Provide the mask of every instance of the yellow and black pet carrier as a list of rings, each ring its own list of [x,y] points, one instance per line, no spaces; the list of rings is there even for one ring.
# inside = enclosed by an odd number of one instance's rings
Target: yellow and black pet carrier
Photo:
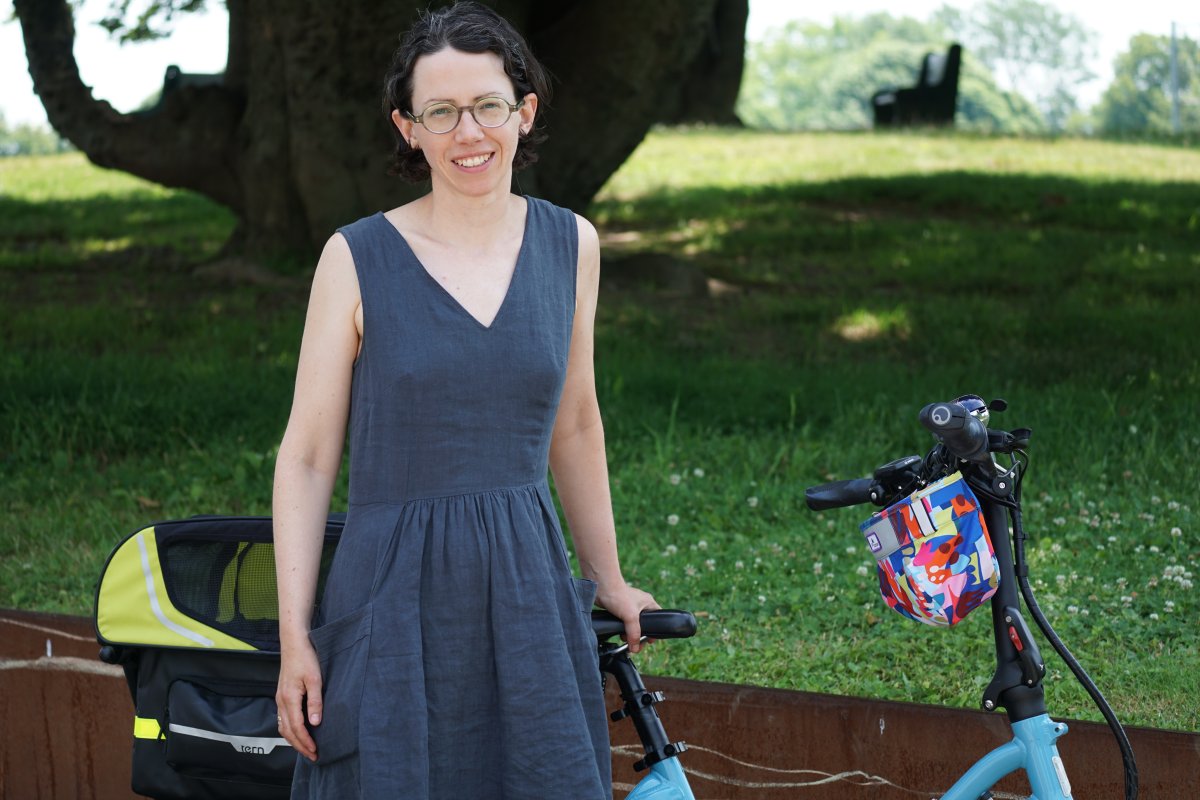
[[[198,517],[158,523],[132,533],[109,555],[98,584],[94,619],[103,661],[123,666],[134,704],[132,790],[157,800],[261,800],[288,797],[296,753],[277,731],[275,693],[279,667],[278,606],[271,518],[263,517]],[[342,519],[334,517],[327,522],[317,598],[320,592],[342,529]]]

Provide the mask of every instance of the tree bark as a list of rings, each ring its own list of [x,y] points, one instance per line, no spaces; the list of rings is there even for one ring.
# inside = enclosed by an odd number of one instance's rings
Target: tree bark
[[[15,0],[34,84],[53,127],[99,165],[120,169],[165,185],[195,190],[232,209],[240,222],[228,249],[255,257],[313,252],[340,225],[373,211],[394,206],[427,191],[386,176],[393,137],[380,107],[382,77],[401,35],[428,0],[406,0],[383,4],[370,0],[228,0],[230,25],[228,64],[220,85],[187,86],[165,93],[155,110],[121,115],[82,84],[73,55],[74,29],[68,0]],[[541,148],[538,165],[516,175],[517,189],[581,211],[644,137],[652,124],[677,118],[683,89],[694,70],[711,68],[714,31],[723,42],[743,39],[745,17],[736,13],[748,0],[495,0],[492,4],[521,30],[555,77],[553,102],[545,109],[550,138]],[[731,114],[737,88],[717,95]],[[722,58],[737,60],[740,75],[741,46],[730,46]]]

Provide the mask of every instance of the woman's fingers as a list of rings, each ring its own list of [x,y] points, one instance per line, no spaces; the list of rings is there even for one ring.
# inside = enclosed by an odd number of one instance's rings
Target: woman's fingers
[[[317,755],[316,746],[305,724],[305,706],[307,705],[312,725],[319,724],[322,712],[321,683],[319,671],[294,678],[290,677],[286,669],[281,671],[280,684],[277,691],[278,723],[280,733],[296,751],[311,761],[316,761]]]

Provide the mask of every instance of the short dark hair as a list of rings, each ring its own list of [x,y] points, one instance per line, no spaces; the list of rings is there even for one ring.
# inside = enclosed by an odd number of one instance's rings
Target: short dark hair
[[[424,155],[411,147],[391,119],[392,110],[412,114],[413,70],[418,59],[450,48],[467,53],[493,53],[501,58],[505,72],[513,85],[517,101],[530,92],[538,96],[540,106],[549,102],[551,91],[547,72],[534,56],[525,40],[508,21],[491,9],[476,2],[462,1],[443,9],[422,13],[415,25],[403,35],[384,79],[383,112],[395,137],[395,147],[389,173],[413,182],[420,182],[429,179],[430,169]],[[522,169],[537,161],[536,146],[547,138],[536,122],[528,133],[520,134],[513,164],[514,171]]]

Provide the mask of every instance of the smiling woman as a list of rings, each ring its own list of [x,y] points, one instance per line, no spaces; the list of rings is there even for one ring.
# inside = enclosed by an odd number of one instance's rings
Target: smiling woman
[[[278,455],[273,500],[282,664],[277,695],[280,731],[301,755],[293,784],[293,798],[345,798],[351,785],[364,797],[600,800],[611,796],[610,753],[590,611],[594,601],[624,620],[632,650],[639,649],[639,616],[655,599],[625,582],[619,564],[592,358],[599,264],[598,238],[591,224],[567,210],[511,191],[513,172],[535,161],[539,104],[549,95],[546,74],[516,31],[493,11],[466,1],[423,16],[404,38],[385,80],[384,111],[396,134],[394,172],[412,181],[429,181],[429,191],[414,201],[344,226],[330,239],[317,267],[301,349],[291,416]],[[315,583],[322,533],[349,423],[350,489],[345,531],[314,620]],[[573,579],[547,477],[551,468],[584,576]]]

